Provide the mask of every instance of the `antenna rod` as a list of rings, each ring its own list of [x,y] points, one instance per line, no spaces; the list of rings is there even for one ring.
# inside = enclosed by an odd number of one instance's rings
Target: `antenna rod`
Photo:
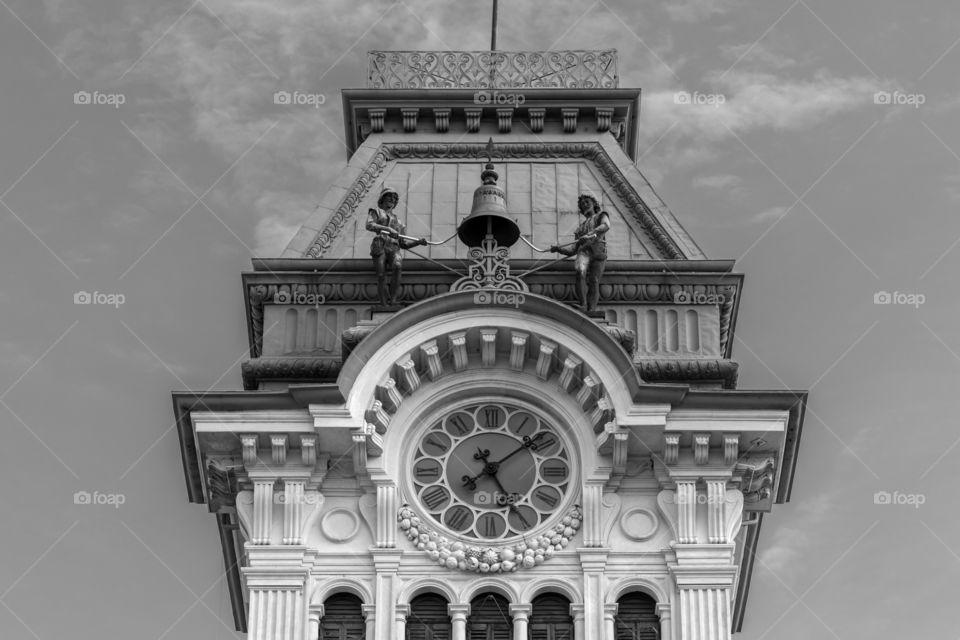
[[[497,26],[498,22],[498,0],[492,0],[493,2],[492,28],[491,33],[491,51],[495,51],[496,49]]]

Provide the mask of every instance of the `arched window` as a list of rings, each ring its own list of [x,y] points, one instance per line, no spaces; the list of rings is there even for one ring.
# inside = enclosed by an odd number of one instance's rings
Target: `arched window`
[[[533,599],[529,627],[529,640],[573,640],[574,634],[573,620],[570,614],[570,601],[562,595],[547,592]]]
[[[500,595],[492,593],[483,593],[473,599],[467,626],[467,640],[512,640],[512,619],[509,609],[509,602]]]
[[[345,593],[338,593],[327,598],[324,603],[324,614],[320,626],[320,640],[365,640],[365,622],[362,610],[362,602],[356,595]]]
[[[656,611],[656,602],[647,594],[639,592],[634,592],[623,595],[618,601],[618,608],[616,616],[616,640],[660,640],[660,623]]]
[[[415,597],[410,603],[410,611],[406,621],[406,640],[451,640],[451,622],[448,612],[448,601],[443,597],[437,594],[427,593]]]

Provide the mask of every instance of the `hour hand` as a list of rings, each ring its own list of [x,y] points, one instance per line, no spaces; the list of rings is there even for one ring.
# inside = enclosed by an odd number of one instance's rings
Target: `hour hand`
[[[462,476],[463,485],[470,490],[476,490],[477,485],[476,484],[476,479],[480,476],[471,477],[467,475]]]

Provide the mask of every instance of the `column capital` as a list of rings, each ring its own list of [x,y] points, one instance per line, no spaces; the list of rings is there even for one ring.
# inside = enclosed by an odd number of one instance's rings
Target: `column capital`
[[[325,615],[324,606],[323,604],[317,604],[315,605],[310,605],[308,613],[308,616],[311,621],[318,621]]]
[[[672,604],[668,603],[656,603],[656,614],[660,617],[662,621],[668,620],[671,616],[672,612]]]
[[[514,620],[527,620],[532,611],[532,604],[509,604],[509,612]]]
[[[603,605],[604,619],[611,619],[617,614],[619,604],[617,603],[606,603]]]
[[[470,604],[450,603],[448,605],[448,613],[450,616],[452,621],[460,620],[465,621],[467,616],[470,614]]]
[[[410,613],[410,604],[395,604],[395,612],[396,620],[400,621],[406,618]]]
[[[376,617],[376,604],[361,604],[361,610],[363,615],[366,620],[372,619]]]
[[[575,621],[583,619],[585,614],[585,604],[581,603],[571,603],[569,610],[570,614],[574,619]]]

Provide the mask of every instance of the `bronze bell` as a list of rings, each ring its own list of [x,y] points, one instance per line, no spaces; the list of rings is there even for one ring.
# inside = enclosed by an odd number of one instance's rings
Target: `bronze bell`
[[[492,162],[488,162],[481,174],[482,185],[475,189],[471,213],[458,227],[458,238],[469,247],[481,247],[484,240],[489,234],[502,247],[509,247],[516,243],[520,236],[520,230],[516,222],[507,215],[505,192],[497,185],[498,175]]]

